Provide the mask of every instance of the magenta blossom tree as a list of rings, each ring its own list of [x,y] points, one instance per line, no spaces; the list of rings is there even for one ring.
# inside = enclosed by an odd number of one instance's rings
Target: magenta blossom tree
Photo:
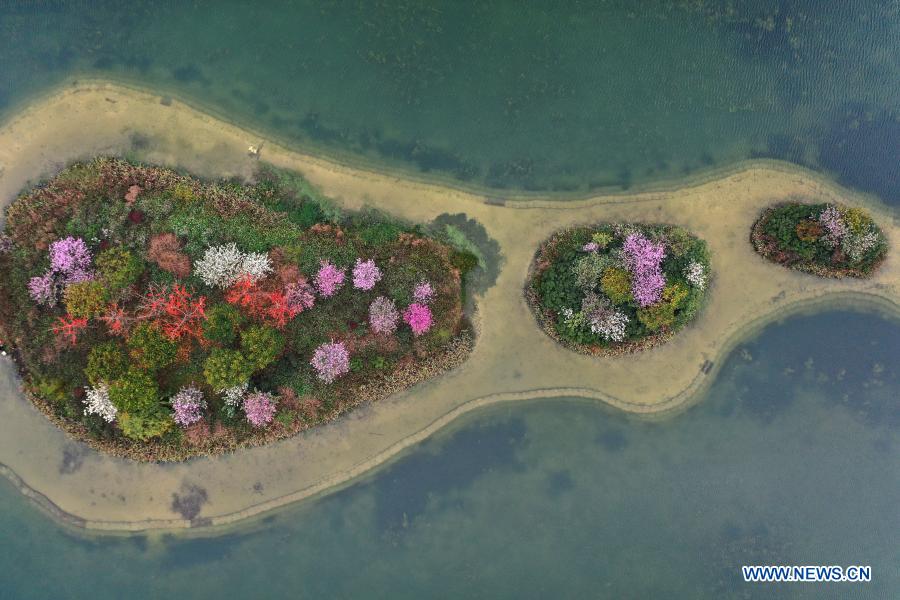
[[[345,271],[337,267],[328,261],[323,260],[319,270],[315,278],[315,285],[321,296],[327,298],[333,296],[343,285],[345,277]]]
[[[325,343],[316,348],[312,359],[310,363],[316,371],[319,379],[327,383],[331,383],[336,379],[349,371],[349,353],[343,342],[332,342]]]
[[[382,273],[373,260],[362,261],[361,259],[357,259],[353,272],[353,284],[356,289],[367,290],[371,290],[382,277]]]
[[[412,330],[415,336],[422,335],[430,329],[433,323],[432,313],[429,306],[417,303],[413,303],[407,307],[403,314],[403,321],[408,324]]]

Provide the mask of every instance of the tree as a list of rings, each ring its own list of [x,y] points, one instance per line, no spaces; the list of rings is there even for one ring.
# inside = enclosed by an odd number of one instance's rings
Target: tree
[[[203,325],[203,337],[209,341],[226,346],[231,345],[237,338],[238,333],[241,327],[244,323],[245,319],[238,309],[228,304],[216,304],[209,309],[206,313],[206,320]]]
[[[155,380],[145,372],[132,366],[121,378],[114,381],[109,385],[109,397],[111,402],[119,411],[134,415],[149,415],[159,411],[160,407],[158,387]]]
[[[107,249],[99,253],[95,261],[101,279],[111,293],[116,293],[135,283],[144,270],[141,261],[125,248],[117,247]]]
[[[101,282],[94,280],[68,284],[64,292],[65,305],[68,313],[77,318],[89,319],[104,312],[108,299],[107,291]]]
[[[189,277],[191,270],[191,261],[187,255],[181,252],[181,244],[176,235],[172,233],[167,232],[154,235],[150,241],[147,255],[148,259],[158,265],[161,269],[181,278]]]
[[[97,386],[102,382],[108,382],[116,380],[123,376],[129,368],[123,349],[120,344],[114,341],[108,341],[95,346],[89,351],[87,366],[84,372],[92,386]]]
[[[204,366],[204,375],[208,384],[216,391],[220,391],[239,386],[246,382],[254,372],[253,366],[239,351],[228,349],[214,348],[206,360]]]
[[[253,366],[255,371],[261,370],[273,362],[281,353],[285,344],[285,338],[272,327],[264,326],[253,326],[241,333],[241,347],[246,358]]]
[[[153,371],[169,366],[175,360],[177,351],[177,343],[169,339],[153,324],[145,322],[137,325],[132,332],[127,341],[132,357],[139,365],[148,370]]]

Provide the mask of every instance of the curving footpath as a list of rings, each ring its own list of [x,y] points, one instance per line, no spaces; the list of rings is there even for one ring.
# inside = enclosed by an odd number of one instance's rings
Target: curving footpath
[[[839,305],[861,306],[900,316],[900,221],[891,209],[802,169],[769,160],[745,163],[672,188],[568,200],[528,197],[504,199],[339,164],[265,142],[261,158],[280,167],[298,170],[330,196],[351,209],[369,204],[410,220],[425,221],[447,212],[476,219],[499,244],[503,260],[497,282],[477,299],[477,342],[468,362],[454,371],[378,403],[355,410],[340,421],[281,442],[213,459],[198,459],[179,464],[141,464],[100,455],[66,438],[19,393],[12,363],[0,363],[0,471],[41,506],[63,521],[88,529],[119,530],[169,529],[228,524],[345,484],[470,411],[496,403],[560,396],[591,397],[626,411],[650,414],[676,411],[702,396],[728,351],[765,324],[793,312]],[[529,267],[538,244],[561,227],[604,221],[663,221],[686,227],[710,243],[713,277],[707,306],[694,323],[664,345],[641,354],[603,358],[578,355],[557,345],[538,328],[522,294]],[[100,81],[71,85],[30,105],[0,127],[0,203],[7,205],[21,189],[73,160],[103,154],[131,154],[143,161],[179,166],[202,176],[250,176],[257,160],[246,151],[264,138],[161,96]],[[793,196],[865,206],[885,232],[894,250],[871,280],[823,280],[772,264],[756,255],[748,240],[750,227],[763,206]]]

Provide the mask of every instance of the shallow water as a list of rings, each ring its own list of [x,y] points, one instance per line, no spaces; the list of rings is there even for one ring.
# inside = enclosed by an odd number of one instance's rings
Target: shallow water
[[[33,3],[0,1],[0,112],[70,77],[95,76],[128,80],[194,100],[231,119],[294,143],[499,188],[582,191],[608,185],[625,187],[759,156],[776,157],[834,172],[844,183],[879,194],[891,203],[900,203],[900,123],[897,110],[900,105],[900,13],[895,4],[880,1],[756,0],[729,2],[671,0],[538,3],[529,9],[516,2],[326,2],[306,0],[295,2],[53,1]]]
[[[896,403],[900,386],[900,323],[851,312],[831,312],[770,326],[758,338],[742,345],[728,360],[706,400],[683,414],[658,422],[634,419],[589,402],[557,399],[497,408],[476,414],[350,488],[311,503],[290,507],[217,537],[87,537],[65,531],[39,513],[6,483],[0,484],[1,597],[119,597],[126,587],[137,597],[183,596],[200,597],[434,597],[533,597],[655,597],[680,598],[781,597],[894,597],[900,589],[900,549],[897,545],[900,493],[900,412]],[[738,582],[741,564],[871,564],[873,583],[788,586],[749,585]]]

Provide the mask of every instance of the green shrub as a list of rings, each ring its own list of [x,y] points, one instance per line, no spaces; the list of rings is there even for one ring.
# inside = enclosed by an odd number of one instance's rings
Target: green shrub
[[[155,371],[169,366],[175,359],[177,352],[177,343],[169,339],[156,327],[148,323],[140,323],[133,330],[127,341],[127,345],[131,352],[132,359],[143,368],[150,371]]]
[[[140,260],[124,247],[112,247],[99,253],[95,262],[101,278],[110,292],[115,293],[136,282],[144,270]]]
[[[214,390],[219,391],[240,385],[249,380],[254,371],[253,366],[239,351],[228,349],[217,348],[212,350],[204,365],[204,376],[207,382]]]
[[[252,366],[254,371],[261,370],[273,362],[280,355],[284,348],[285,342],[284,336],[271,326],[258,325],[247,328],[241,335],[241,348],[246,359]]]
[[[170,416],[161,411],[157,411],[145,414],[135,414],[127,412],[119,413],[117,421],[119,426],[125,436],[129,438],[144,441],[163,435],[172,428],[174,422]]]
[[[123,348],[117,341],[107,341],[94,346],[88,354],[87,366],[84,372],[91,385],[95,386],[102,382],[110,382],[118,379],[126,373],[129,365]]]

